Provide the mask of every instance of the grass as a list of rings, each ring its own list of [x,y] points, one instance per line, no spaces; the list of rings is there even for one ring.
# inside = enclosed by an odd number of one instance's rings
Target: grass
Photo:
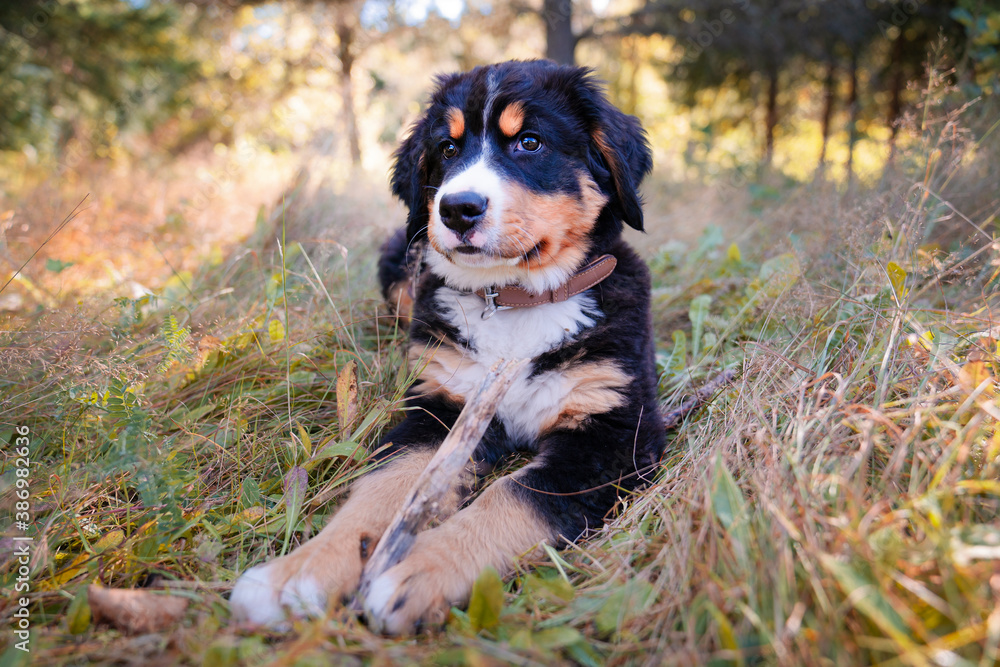
[[[707,220],[675,219],[685,243],[664,223],[641,242],[654,273],[654,311],[663,400],[672,403],[726,367],[739,370],[738,379],[673,434],[662,466],[644,492],[623,498],[611,522],[577,546],[526,563],[500,588],[488,572],[479,580],[471,612],[455,609],[447,627],[408,640],[376,637],[348,611],[298,624],[290,635],[254,634],[229,626],[226,594],[236,576],[249,565],[294,548],[321,527],[369,459],[368,447],[394,422],[410,373],[403,361],[404,336],[382,308],[373,279],[377,245],[400,216],[377,183],[331,184],[316,170],[302,172],[274,211],[262,211],[249,238],[165,282],[154,296],[90,299],[5,315],[0,354],[0,441],[13,444],[17,426],[31,430],[31,656],[14,648],[14,602],[2,603],[3,664],[163,663],[216,665],[357,663],[991,665],[1000,660],[1000,435],[995,434],[1000,331],[993,318],[1000,253],[992,240],[997,195],[988,180],[1000,151],[995,136],[975,141],[960,132],[959,117],[935,107],[909,133],[899,170],[877,187],[845,195],[826,182],[794,187],[756,185],[720,196]],[[162,634],[130,637],[90,621],[84,591],[95,580],[114,587],[163,587],[192,601],[181,623]],[[17,466],[12,444],[5,447],[0,506],[14,518]],[[682,188],[654,180],[647,189],[652,221],[665,213]],[[3,540],[3,588],[10,591],[18,576],[10,525]]]

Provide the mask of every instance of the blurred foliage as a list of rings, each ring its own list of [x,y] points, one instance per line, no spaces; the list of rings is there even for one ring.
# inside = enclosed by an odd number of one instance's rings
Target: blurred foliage
[[[967,54],[972,63],[972,78],[975,86],[984,93],[992,94],[997,92],[997,76],[1000,71],[1000,7],[984,8],[983,3],[976,0],[960,0],[951,13],[952,18],[964,27],[967,35]]]
[[[270,150],[314,144],[357,165],[370,155],[383,160],[417,110],[399,100],[419,100],[430,72],[463,69],[511,57],[537,57],[546,52],[545,23],[553,8],[538,1],[513,5],[483,0],[447,3],[392,0],[171,2],[166,0],[46,0],[24,3],[7,0],[0,9],[0,151],[23,151],[31,163],[51,156],[72,168],[84,158],[148,153],[149,146],[177,155],[202,144],[231,146],[246,138]],[[571,18],[577,63],[594,65],[623,109],[639,115],[661,145],[689,142],[666,165],[748,168],[770,162],[783,138],[799,134],[819,147],[819,167],[833,158],[847,163],[848,178],[872,159],[854,153],[893,143],[901,120],[919,103],[917,89],[931,45],[942,39],[966,92],[992,94],[1000,71],[1000,10],[981,0],[687,0],[658,0],[638,4],[616,0],[604,5],[562,3],[559,9]]]
[[[187,55],[179,7],[173,3],[153,2],[132,5],[116,0],[45,0],[41,2],[7,1],[0,3],[0,99],[0,150],[19,150],[30,145],[34,151],[59,152],[72,137],[104,147],[120,130],[134,126],[147,130],[171,117],[184,101],[180,91],[196,71],[196,62]]]

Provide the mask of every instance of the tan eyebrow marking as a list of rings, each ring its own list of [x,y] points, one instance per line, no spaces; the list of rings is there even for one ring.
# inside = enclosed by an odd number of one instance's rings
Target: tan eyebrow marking
[[[521,130],[524,120],[525,111],[521,102],[513,102],[504,109],[499,118],[499,129],[508,137],[513,137]]]
[[[457,139],[461,137],[465,131],[465,121],[463,111],[456,107],[450,107],[446,114],[446,118],[449,124],[449,133],[452,138]]]

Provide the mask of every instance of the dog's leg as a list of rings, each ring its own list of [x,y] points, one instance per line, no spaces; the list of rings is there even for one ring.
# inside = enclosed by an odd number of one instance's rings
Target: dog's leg
[[[405,496],[434,453],[430,447],[404,453],[395,460],[361,478],[355,483],[347,501],[318,535],[288,555],[249,569],[240,577],[233,590],[230,600],[234,620],[260,625],[282,626],[289,616],[323,615],[329,604],[353,593],[358,585],[363,564],[400,506],[405,500]],[[456,506],[459,500],[457,492],[450,501]]]
[[[411,633],[418,623],[440,624],[446,620],[450,606],[464,604],[479,573],[487,566],[492,566],[502,575],[510,572],[514,559],[545,540],[554,540],[555,536],[547,521],[519,496],[514,480],[505,477],[488,487],[476,501],[439,526],[419,534],[409,556],[374,581],[365,604],[366,612],[378,627],[391,634]]]
[[[379,627],[392,634],[411,633],[419,623],[443,623],[451,606],[467,603],[473,584],[484,567],[493,566],[502,576],[511,572],[515,560],[544,541],[556,547],[559,541],[575,539],[588,528],[599,528],[621,493],[642,483],[642,473],[652,476],[651,465],[655,462],[662,436],[658,417],[638,430],[622,428],[622,423],[599,425],[593,419],[590,427],[551,435],[541,442],[541,452],[532,464],[491,484],[475,501],[439,526],[418,535],[410,555],[373,582],[365,606],[369,617]]]

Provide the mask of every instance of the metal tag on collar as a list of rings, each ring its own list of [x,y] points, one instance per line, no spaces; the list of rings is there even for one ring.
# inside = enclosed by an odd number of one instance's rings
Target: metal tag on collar
[[[497,312],[501,310],[507,310],[513,308],[509,306],[496,305],[496,299],[499,295],[498,291],[494,288],[484,290],[484,298],[486,301],[486,305],[480,317],[484,320],[488,320]]]

